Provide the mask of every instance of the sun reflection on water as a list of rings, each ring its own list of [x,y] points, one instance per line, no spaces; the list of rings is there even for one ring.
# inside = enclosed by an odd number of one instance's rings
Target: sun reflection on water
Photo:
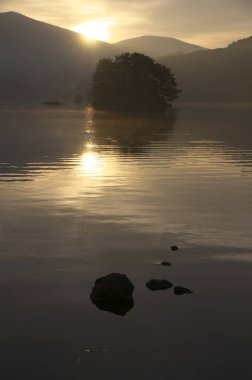
[[[80,158],[80,164],[77,170],[88,174],[99,174],[103,171],[104,163],[102,159],[97,153],[90,151],[83,153]]]
[[[79,163],[77,169],[80,174],[99,175],[103,171],[104,167],[104,160],[101,154],[94,150],[97,148],[94,142],[95,140],[94,112],[93,107],[88,107],[85,109],[84,128],[83,132],[84,134],[84,141],[85,141],[83,153],[80,156],[78,161]]]
[[[84,138],[87,143],[88,144],[92,144],[94,140],[95,133],[94,124],[94,110],[91,106],[87,106],[89,107],[86,107],[84,117],[84,131],[83,129],[84,134]]]

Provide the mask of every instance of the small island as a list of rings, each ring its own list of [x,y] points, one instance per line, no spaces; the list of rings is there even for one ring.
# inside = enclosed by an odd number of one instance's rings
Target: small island
[[[151,58],[143,54],[137,53],[122,53],[113,60],[109,58],[102,59],[97,63],[96,68],[93,74],[90,95],[91,104],[97,109],[110,110],[133,111],[162,111],[166,108],[171,106],[173,101],[177,98],[180,91],[177,87],[177,84],[174,75],[169,68],[156,62]]]

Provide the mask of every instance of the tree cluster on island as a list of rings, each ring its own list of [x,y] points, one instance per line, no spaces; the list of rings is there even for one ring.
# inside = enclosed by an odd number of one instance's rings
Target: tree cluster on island
[[[177,84],[174,75],[171,70],[163,65],[156,62],[151,58],[143,54],[137,53],[122,53],[113,59],[107,58],[102,59],[97,63],[96,68],[93,74],[90,95],[91,104],[97,109],[112,110],[152,111],[161,111],[171,106],[171,102],[177,98],[180,91],[177,87]]]

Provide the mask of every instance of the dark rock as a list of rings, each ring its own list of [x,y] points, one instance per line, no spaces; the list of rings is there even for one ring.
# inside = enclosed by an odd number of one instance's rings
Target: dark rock
[[[126,275],[118,273],[112,273],[96,280],[90,296],[93,301],[100,304],[102,303],[106,304],[115,303],[121,303],[129,301],[132,299],[132,295],[134,290],[134,286],[131,282]]]
[[[99,310],[101,310],[113,313],[117,315],[124,316],[134,307],[134,301],[132,297],[129,301],[118,303],[113,303],[109,302],[107,303],[94,301],[91,297],[91,300]]]
[[[166,262],[164,261],[160,263],[160,265],[165,266],[169,266],[173,265],[169,262]]]
[[[177,295],[189,294],[194,293],[189,289],[181,286],[178,286],[174,287],[174,294]]]
[[[175,246],[171,246],[170,249],[173,251],[177,251],[179,248],[178,247],[174,245]]]
[[[173,285],[173,284],[168,281],[163,279],[159,280],[155,279],[151,279],[150,281],[146,283],[147,288],[154,291],[159,290],[163,290],[168,289],[174,286]]]

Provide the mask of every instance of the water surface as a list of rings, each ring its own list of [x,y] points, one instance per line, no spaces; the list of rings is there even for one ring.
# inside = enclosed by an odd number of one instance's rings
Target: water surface
[[[0,184],[1,206],[0,247],[1,346],[0,351],[4,379],[95,379],[99,378],[197,380],[249,378],[251,334],[250,330],[251,310],[251,245],[252,206],[251,199],[252,169],[252,107],[182,107],[163,116],[143,115],[119,115],[95,111],[91,108],[75,110],[63,108],[2,108],[0,119]],[[111,272],[126,273],[135,285],[134,307],[123,317],[98,309],[88,300],[95,278]],[[175,296],[172,290],[151,293],[144,284],[151,278],[165,278],[174,284],[188,287],[194,291],[193,295]],[[156,264],[161,261],[171,261],[172,267],[162,267]],[[173,244],[179,245],[180,250],[173,254],[169,248]]]

